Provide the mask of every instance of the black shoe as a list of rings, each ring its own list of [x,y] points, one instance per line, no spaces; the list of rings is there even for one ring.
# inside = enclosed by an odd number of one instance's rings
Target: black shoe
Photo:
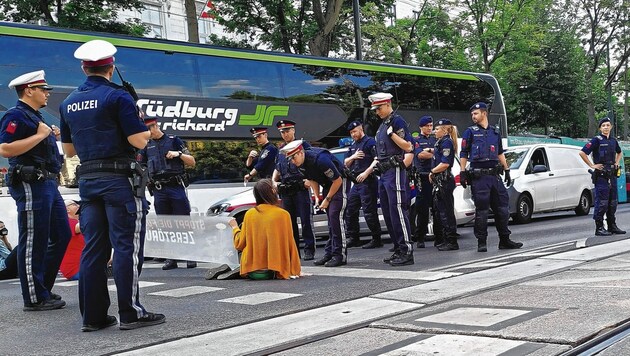
[[[55,293],[51,292],[49,294],[51,299],[56,300],[62,300],[62,297],[59,295]]]
[[[227,264],[223,264],[219,266],[214,268],[210,268],[207,272],[205,278],[205,279],[209,280],[217,278],[220,274],[222,274],[231,270],[231,269]]]
[[[390,252],[395,252],[395,247],[392,247],[387,250]]]
[[[446,243],[437,247],[438,250],[441,251],[459,250],[459,247],[457,243]]]
[[[230,271],[228,271],[222,274],[219,274],[217,277],[218,280],[226,280],[239,279],[241,278],[240,273],[240,266]]]
[[[187,261],[187,268],[196,268],[197,266],[197,262],[195,261]]]
[[[606,230],[612,234],[626,234],[626,231],[622,230],[615,224],[609,224],[608,226],[608,230]]]
[[[313,260],[314,258],[314,253],[310,251],[304,251],[304,253],[303,260],[306,261]]]
[[[332,259],[332,256],[325,256],[315,261],[313,264],[317,266],[325,265],[326,263]]]
[[[510,238],[506,238],[500,240],[498,248],[501,249],[518,249],[522,247],[524,243],[519,242],[515,242],[509,239]]]
[[[389,263],[392,266],[398,266],[413,265],[414,263],[414,259],[413,254],[409,253],[410,254],[403,254],[399,255],[395,258],[390,260]]]
[[[383,245],[381,241],[374,240],[370,240],[368,243],[362,246],[362,249],[371,249],[383,247]]]
[[[385,263],[390,263],[390,261],[395,259],[399,257],[400,253],[398,252],[394,252],[391,256],[384,258],[383,261]]]
[[[446,241],[442,238],[436,238],[434,241],[434,247],[439,247],[439,246],[444,244],[445,242]]]
[[[342,265],[346,265],[346,262],[343,261],[342,257],[336,256],[332,258],[323,265],[326,267],[337,267]]]
[[[125,323],[123,322],[120,323],[120,330],[131,330],[143,327],[161,324],[165,322],[165,317],[163,314],[153,313],[148,312],[147,314],[137,320],[137,321]]]
[[[162,270],[169,270],[178,268],[178,266],[177,261],[168,259],[170,260],[166,260],[164,265],[162,266]]]
[[[477,251],[480,252],[487,252],[487,245],[486,240],[478,240],[478,247]]]
[[[115,316],[107,315],[105,319],[106,320],[101,323],[95,324],[83,324],[81,331],[85,332],[89,332],[96,331],[109,327],[116,325],[118,322]]]
[[[42,311],[58,309],[65,307],[66,302],[62,300],[48,299],[48,300],[36,303],[28,303],[23,306],[23,311]]]
[[[425,248],[425,244],[423,240],[422,242],[417,242],[417,248]]]
[[[359,238],[350,238],[352,239],[348,239],[346,245],[347,248],[356,247],[358,247],[362,245],[362,243]]]

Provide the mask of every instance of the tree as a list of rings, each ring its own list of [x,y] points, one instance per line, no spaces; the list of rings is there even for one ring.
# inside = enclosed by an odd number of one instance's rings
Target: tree
[[[576,5],[568,0],[565,6],[567,13],[577,18],[576,25],[577,33],[584,37],[583,44],[587,52],[588,66],[585,72],[585,78],[588,84],[587,88],[588,136],[594,135],[597,129],[596,124],[596,110],[594,78],[604,65],[608,53],[613,52],[613,59],[617,62],[612,67],[604,82],[604,87],[610,86],[617,77],[620,70],[628,59],[630,55],[630,47],[623,45],[630,40],[630,31],[627,31],[628,23],[628,11],[630,11],[630,3],[626,0],[611,0],[607,1],[589,0],[579,0]]]
[[[318,56],[328,56],[331,51],[346,50],[354,47],[349,43],[353,40],[348,34],[351,27],[352,0],[303,0],[299,1],[281,0],[254,1],[248,0],[231,0],[229,1],[214,1],[216,8],[213,13],[216,17],[218,22],[225,27],[228,32],[247,35],[251,41],[256,41],[255,47],[264,47],[288,53],[303,54],[310,54]],[[379,8],[385,9],[394,0],[379,1]]]
[[[122,10],[143,9],[143,3],[139,0],[110,0],[106,2],[95,0],[0,0],[0,12],[4,14],[4,20],[18,22],[36,22],[42,20],[51,26],[55,26],[85,30],[127,34],[141,36],[147,32],[147,28],[137,19],[129,20],[122,22],[118,21],[118,11]]]

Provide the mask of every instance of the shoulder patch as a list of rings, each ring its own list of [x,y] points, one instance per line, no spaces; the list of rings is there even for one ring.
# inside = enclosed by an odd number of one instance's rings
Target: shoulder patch
[[[329,169],[324,172],[324,174],[327,178],[332,179],[334,177],[334,173],[332,169],[329,168]]]
[[[399,137],[404,138],[405,138],[405,132],[404,128],[402,128],[398,130],[397,129],[396,133]]]
[[[12,121],[7,125],[6,132],[10,134],[14,134],[16,130],[18,125],[15,121]]]
[[[269,153],[269,151],[270,150],[266,149],[261,153],[261,159],[262,159],[266,158]]]
[[[443,156],[449,156],[451,152],[450,148],[447,148],[443,150]]]

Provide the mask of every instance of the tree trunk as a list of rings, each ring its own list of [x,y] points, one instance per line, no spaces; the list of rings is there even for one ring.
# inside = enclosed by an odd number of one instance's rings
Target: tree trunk
[[[312,55],[328,57],[331,45],[333,33],[340,15],[343,0],[327,0],[325,15],[322,11],[320,0],[313,0],[313,11],[315,19],[318,25],[318,31],[309,42],[309,48]]]
[[[623,135],[622,140],[628,140],[628,129],[630,124],[629,121],[630,121],[629,106],[628,102],[629,98],[629,89],[630,91],[628,80],[628,66],[626,62],[625,69],[624,78],[625,86],[624,101],[624,105],[623,118],[624,116],[623,125]]]
[[[186,16],[188,36],[188,42],[199,43],[198,15],[195,4],[195,0],[185,0],[184,3]]]
[[[595,111],[593,94],[593,90],[591,80],[592,76],[591,78],[587,78],[587,88],[586,93],[587,111],[588,121],[587,136],[589,138],[594,136],[596,132],[597,128],[595,120]]]

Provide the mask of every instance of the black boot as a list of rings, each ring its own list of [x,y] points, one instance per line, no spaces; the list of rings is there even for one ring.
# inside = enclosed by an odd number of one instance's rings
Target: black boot
[[[487,245],[485,237],[484,239],[479,238],[478,241],[478,247],[477,251],[480,252],[487,252]]]
[[[162,267],[162,270],[169,270],[178,268],[178,265],[176,260],[167,259],[166,261],[165,259],[165,263]]]
[[[439,235],[435,235],[434,238],[434,245],[435,247],[439,247],[441,245],[445,244],[446,241],[445,240],[443,236]]]
[[[346,243],[346,247],[349,248],[353,247],[357,247],[361,246],[361,242],[359,238],[355,237],[351,237],[353,238],[348,238]]]
[[[509,236],[504,236],[506,237],[500,237],[500,240],[498,248],[501,249],[518,249],[522,247],[523,243],[510,240]]]
[[[457,238],[454,236],[447,238],[445,243],[441,245],[440,245],[436,248],[440,251],[444,251],[459,250],[459,247],[457,242]]]
[[[607,220],[608,224],[608,232],[612,233],[613,234],[626,234],[626,231],[620,229],[616,224],[616,222],[614,218]]]
[[[603,225],[603,221],[596,221],[596,225],[595,236],[611,236],[612,234],[612,232],[606,230]]]
[[[421,234],[416,237],[417,245],[418,248],[425,248],[425,235],[423,234]]]
[[[371,249],[383,247],[383,244],[380,236],[373,236],[371,240],[369,242],[362,246],[362,249]]]

